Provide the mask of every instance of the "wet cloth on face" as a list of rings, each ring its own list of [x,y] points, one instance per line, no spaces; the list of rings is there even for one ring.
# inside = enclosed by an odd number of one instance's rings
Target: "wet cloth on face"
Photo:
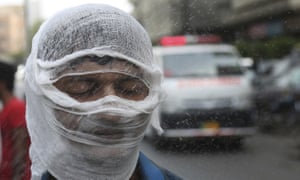
[[[88,4],[67,9],[58,13],[43,23],[33,40],[31,53],[26,62],[25,75],[25,92],[27,100],[26,119],[31,139],[30,153],[32,162],[32,173],[33,179],[40,179],[43,172],[48,171],[59,179],[111,179],[122,180],[130,178],[135,169],[139,154],[138,146],[144,135],[147,126],[152,118],[152,113],[162,99],[161,86],[161,70],[158,63],[153,58],[151,41],[145,30],[134,18],[118,9],[106,5],[96,4]],[[136,100],[132,100],[123,94],[101,96],[84,101],[76,95],[72,96],[72,91],[60,87],[75,79],[85,77],[86,79],[97,78],[97,84],[107,77],[108,73],[112,74],[119,80],[124,75],[132,79],[139,80],[147,87],[147,93]],[[120,59],[126,62],[122,67],[113,63],[115,59]],[[142,71],[132,72],[132,64]],[[113,83],[114,89],[119,84]],[[101,91],[95,91],[99,96]],[[84,57],[88,57],[88,64]],[[113,61],[107,60],[112,57]]]

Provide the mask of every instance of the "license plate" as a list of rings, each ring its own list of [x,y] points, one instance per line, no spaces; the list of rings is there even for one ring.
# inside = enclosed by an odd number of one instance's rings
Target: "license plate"
[[[202,128],[217,129],[219,129],[220,125],[219,123],[215,121],[210,121],[212,122],[206,122],[202,124]]]

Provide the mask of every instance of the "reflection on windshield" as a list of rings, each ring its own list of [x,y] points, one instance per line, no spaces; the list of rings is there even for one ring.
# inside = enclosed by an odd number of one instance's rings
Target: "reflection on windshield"
[[[164,68],[165,76],[170,77],[202,77],[230,75],[239,75],[243,72],[237,62],[237,58],[233,54],[226,52],[217,52],[213,53],[191,53],[181,54],[163,55],[163,64]]]

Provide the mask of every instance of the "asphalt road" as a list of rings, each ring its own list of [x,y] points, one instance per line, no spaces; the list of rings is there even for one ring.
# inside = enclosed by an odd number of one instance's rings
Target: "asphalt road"
[[[185,143],[179,146],[175,145],[171,148],[163,149],[159,148],[155,148],[150,140],[144,140],[141,147],[142,151],[155,162],[160,165],[167,168],[187,180],[270,180],[298,180],[300,177],[300,148],[296,149],[296,145],[300,143],[300,136],[290,136],[258,134],[245,140],[244,145],[240,148],[227,148],[223,146],[215,145],[199,145],[199,142]]]

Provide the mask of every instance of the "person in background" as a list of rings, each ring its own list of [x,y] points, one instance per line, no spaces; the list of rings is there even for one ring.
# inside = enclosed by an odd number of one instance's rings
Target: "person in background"
[[[139,149],[139,145],[142,140],[147,127],[153,117],[152,113],[162,100],[161,81],[162,74],[159,65],[153,58],[151,42],[145,30],[133,17],[118,9],[107,5],[95,4],[87,4],[63,10],[42,24],[34,39],[31,53],[27,60],[25,71],[26,118],[31,140],[30,154],[32,162],[32,179],[63,179],[81,180],[85,179],[94,180],[174,180],[181,179],[169,171],[158,166],[146,157]]]
[[[0,113],[0,122],[1,132],[2,150],[0,168],[0,179],[7,180],[13,180],[30,179],[30,163],[28,154],[29,144],[29,137],[27,131],[25,119],[25,103],[21,100],[14,96],[13,92],[16,67],[13,65],[4,62],[0,62],[0,98],[2,105],[2,109]]]

